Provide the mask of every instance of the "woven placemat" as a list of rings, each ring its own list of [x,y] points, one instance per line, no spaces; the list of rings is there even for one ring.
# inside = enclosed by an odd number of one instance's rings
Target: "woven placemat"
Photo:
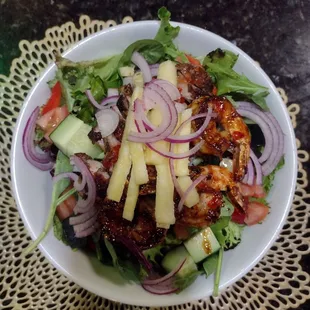
[[[71,22],[47,30],[43,40],[31,42],[21,41],[19,45],[21,56],[13,61],[9,78],[0,74],[0,158],[1,162],[0,211],[0,309],[134,309],[144,308],[124,305],[107,300],[88,292],[69,280],[57,271],[37,249],[25,259],[20,257],[21,251],[30,243],[30,238],[19,216],[11,190],[10,167],[10,150],[14,125],[24,99],[40,74],[53,60],[52,50],[64,51],[73,44],[85,37],[104,28],[116,25],[115,20],[104,21],[92,20],[86,15],[80,17],[78,28]],[[309,161],[309,154],[305,151],[300,149],[300,141],[296,140],[298,151],[298,172],[297,187],[293,204],[286,223],[279,238],[258,265],[239,281],[216,298],[212,298],[169,308],[170,309],[264,309],[280,309],[295,308],[310,298],[309,275],[303,271],[299,263],[301,256],[310,252],[309,241],[309,229],[306,228],[308,217],[309,200],[310,196],[305,189],[308,182],[306,172],[303,168],[303,163]],[[301,108],[295,103],[287,105],[288,99],[283,89],[279,88],[280,94],[289,111],[294,128],[296,127],[296,116]],[[124,17],[123,23],[132,22],[132,17]]]

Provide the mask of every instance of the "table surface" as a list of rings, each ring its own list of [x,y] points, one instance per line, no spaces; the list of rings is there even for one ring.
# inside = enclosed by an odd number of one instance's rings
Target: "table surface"
[[[310,150],[310,139],[308,139],[310,128],[309,118],[310,110],[310,0],[213,0],[207,1],[189,0],[147,0],[143,3],[137,0],[40,0],[0,0],[0,73],[8,75],[11,61],[20,55],[18,44],[20,40],[25,39],[30,41],[42,39],[47,28],[70,21],[77,23],[80,15],[87,14],[93,19],[105,20],[112,19],[119,24],[124,16],[132,16],[134,20],[148,20],[156,18],[158,8],[163,5],[167,6],[172,13],[173,20],[195,25],[213,32],[235,43],[255,60],[259,61],[262,67],[271,78],[276,85],[285,89],[290,102],[298,103],[301,107],[301,111],[297,117],[297,124],[296,135],[301,141],[303,149]],[[303,258],[301,263],[305,271],[309,273],[310,267],[309,256]],[[297,309],[303,310],[310,309],[310,300]],[[306,167],[309,176],[310,164],[306,163]]]

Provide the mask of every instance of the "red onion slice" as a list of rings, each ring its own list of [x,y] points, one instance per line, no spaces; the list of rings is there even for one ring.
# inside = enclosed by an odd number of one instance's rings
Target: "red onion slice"
[[[99,226],[96,222],[94,225],[88,228],[87,229],[80,232],[78,232],[74,235],[78,238],[81,238],[86,237],[92,234],[98,229]]]
[[[144,255],[139,247],[137,246],[135,242],[127,237],[123,236],[117,236],[115,240],[121,243],[137,258],[140,263],[145,269],[147,272],[152,273],[153,269],[152,265],[147,259]]]
[[[264,112],[257,110],[253,111],[248,109],[242,108],[238,108],[237,111],[241,116],[246,117],[252,120],[257,124],[258,124],[261,129],[265,139],[265,145],[264,150],[259,160],[261,163],[267,160],[271,154],[273,149],[273,136],[274,136],[269,125],[266,121],[266,117],[264,113]]]
[[[158,150],[154,144],[152,143],[146,143],[147,146],[155,152],[161,155],[162,156],[173,159],[180,159],[187,158],[195,154],[201,148],[204,143],[204,141],[200,141],[199,143],[195,145],[192,149],[186,152],[177,154],[173,152],[169,151]]]
[[[53,177],[53,182],[56,183],[60,180],[64,178],[68,178],[74,181],[74,188],[78,191],[82,191],[84,188],[86,184],[86,180],[82,178],[81,182],[80,183],[80,178],[76,173],[72,172],[68,172],[66,173],[62,173],[57,175]]]
[[[85,179],[87,186],[88,191],[87,194],[87,199],[79,199],[74,209],[74,214],[80,213],[84,213],[86,212],[94,205],[96,197],[96,185],[92,175],[91,174],[87,166],[83,161],[82,159],[75,155],[74,155],[70,158],[72,163],[76,166],[82,175],[82,178]]]
[[[252,160],[255,168],[256,174],[255,184],[257,185],[261,185],[262,183],[262,167],[258,160],[258,159],[254,152],[251,149],[250,153],[250,157]]]
[[[154,64],[149,66],[151,73],[152,77],[156,77],[158,74],[159,64]]]
[[[95,114],[97,121],[99,129],[103,138],[108,136],[112,134],[116,129],[118,127],[119,121],[119,116],[115,111],[110,109],[105,109],[107,110],[102,110],[98,112]]]
[[[97,217],[98,211],[96,210],[95,214],[87,220],[86,221],[79,224],[77,224],[73,226],[75,234],[83,231],[87,229],[93,225],[94,225],[97,220]],[[89,212],[88,210],[87,215]],[[71,219],[70,217],[69,222]]]
[[[113,96],[104,98],[100,104],[96,101],[92,94],[90,90],[86,90],[85,93],[88,99],[91,103],[92,104],[99,110],[107,109],[107,107],[109,107],[116,104],[119,98],[119,96]],[[110,103],[110,106],[109,105]]]
[[[142,284],[142,287],[147,291],[150,293],[157,295],[166,295],[170,294],[175,293],[178,291],[178,288],[169,287],[163,286],[165,287],[159,287],[147,285]]]
[[[193,182],[184,193],[184,194],[181,199],[178,205],[178,209],[180,213],[181,212],[183,208],[184,203],[188,195],[191,191],[194,188],[208,176],[206,175],[201,175],[194,181]]]
[[[276,167],[284,153],[284,135],[280,126],[278,122],[272,114],[268,112],[265,113],[275,127],[277,131],[278,139],[278,143],[277,150],[273,159],[269,161],[269,160],[263,164],[262,169],[264,175],[266,176],[270,174]]]
[[[114,96],[109,96],[105,98],[101,101],[100,106],[101,108],[99,109],[103,109],[105,106],[110,105],[115,105],[119,99],[119,95],[112,95]]]
[[[254,168],[251,158],[248,163],[248,175],[247,184],[252,185],[253,185],[254,181],[255,174],[254,173]]]
[[[156,79],[151,82],[152,83],[154,83],[164,89],[173,101],[178,100],[181,96],[179,91],[177,87],[170,82],[165,80],[157,79]]]
[[[23,133],[22,144],[24,154],[27,160],[34,166],[39,169],[43,171],[51,170],[53,168],[54,164],[50,155],[50,153],[41,153],[37,151],[34,143],[36,122],[40,111],[39,107],[36,107],[30,116],[27,122]]]
[[[170,171],[174,185],[175,188],[181,198],[182,198],[184,193],[183,192],[180,186],[175,173],[174,165],[174,161],[173,159],[169,159],[169,163]],[[172,144],[170,147],[170,152],[171,150],[171,148]]]
[[[186,258],[178,264],[176,268],[171,271],[171,272],[164,276],[156,279],[146,279],[143,281],[143,285],[150,285],[150,286],[154,285],[163,284],[167,281],[174,277],[180,270],[182,268],[186,261]]]
[[[152,79],[151,71],[148,64],[143,56],[139,53],[135,51],[132,55],[131,61],[140,69],[143,75],[144,81],[146,83],[151,81]]]
[[[76,216],[71,216],[69,219],[69,224],[72,225],[76,225],[84,223],[94,216],[96,214],[97,210],[95,207],[93,207],[86,213],[80,214]]]

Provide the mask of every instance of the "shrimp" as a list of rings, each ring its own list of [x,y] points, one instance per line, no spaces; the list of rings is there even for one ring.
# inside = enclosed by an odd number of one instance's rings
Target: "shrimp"
[[[222,192],[226,192],[232,202],[240,207],[244,209],[245,205],[245,202],[240,192],[237,184],[233,179],[232,173],[227,169],[223,167],[211,165],[203,166],[190,167],[190,176],[192,181],[201,175],[206,175],[206,178],[196,187],[200,197],[199,203],[190,208],[184,207],[181,213],[177,218],[177,226],[187,226],[200,228],[208,226],[216,222],[220,215],[220,210],[224,202]]]
[[[177,64],[176,69],[177,67],[178,79],[178,86],[181,91],[182,96],[189,102],[198,97],[212,94],[214,86],[210,76],[204,69],[203,67],[187,63],[183,63],[181,64]]]
[[[206,141],[200,152],[202,153],[215,155],[221,157],[224,152],[229,149],[233,151],[233,170],[235,181],[241,181],[245,174],[247,165],[250,157],[250,148],[251,138],[249,130],[242,118],[230,102],[225,97],[211,96],[204,96],[206,97],[201,97],[195,100],[191,103],[191,107],[193,110],[193,115],[206,112],[210,106],[217,115],[216,119],[211,121],[206,130],[200,138],[194,141],[194,143],[198,143],[202,138]],[[201,126],[201,120],[197,120],[193,122],[194,131]],[[216,128],[216,124],[220,125],[225,130],[221,131]]]

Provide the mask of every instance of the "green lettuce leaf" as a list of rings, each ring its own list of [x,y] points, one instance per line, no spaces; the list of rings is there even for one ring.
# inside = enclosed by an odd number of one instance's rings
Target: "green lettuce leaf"
[[[159,41],[154,40],[150,39],[146,39],[144,40],[139,40],[133,43],[127,47],[122,56],[118,65],[119,67],[123,66],[128,65],[131,63],[131,59],[132,55],[135,51],[139,52],[146,60],[149,64],[154,64],[158,62],[162,59],[164,58],[165,54],[164,45]]]
[[[65,178],[60,180],[56,183],[55,183],[53,187],[51,203],[49,212],[47,220],[43,230],[39,237],[34,241],[24,250],[23,254],[26,255],[35,249],[38,245],[45,237],[49,231],[52,226],[57,205],[57,201],[62,192],[69,186],[70,180]],[[55,175],[66,172],[71,172],[74,168],[71,166],[69,158],[65,156],[62,152],[58,151],[55,167]],[[60,236],[58,228],[56,228],[57,236]],[[56,223],[57,225],[60,223]]]
[[[255,103],[265,110],[269,110],[268,109],[265,98],[269,93],[268,88],[255,83],[251,81],[244,75],[238,73],[232,69],[238,58],[238,56],[229,51],[217,49],[206,56],[203,62],[203,64],[210,75],[215,79],[218,91],[218,95],[224,95],[228,94],[237,100],[240,99],[240,96]]]
[[[158,18],[161,20],[160,27],[154,39],[162,44],[164,48],[165,58],[168,59],[174,60],[178,57],[181,57],[184,62],[188,62],[186,57],[184,53],[178,50],[178,49],[173,42],[173,41],[178,35],[180,30],[180,26],[174,27],[170,24],[170,20],[171,14],[167,9],[166,7],[161,7],[158,11]]]
[[[277,171],[281,169],[284,166],[285,162],[284,157],[282,157],[275,169],[267,176],[264,176],[263,179],[263,186],[266,193],[267,194],[269,193],[273,185],[274,179]]]
[[[198,276],[202,274],[202,271],[196,270],[197,271],[192,271],[192,272],[187,274],[186,277],[176,277],[175,281],[173,282],[175,287],[178,288],[178,293],[190,286],[197,278]]]

